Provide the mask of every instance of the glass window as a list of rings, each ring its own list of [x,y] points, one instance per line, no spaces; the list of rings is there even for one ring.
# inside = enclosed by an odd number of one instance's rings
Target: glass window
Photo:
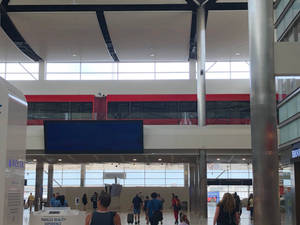
[[[7,74],[6,75],[1,77],[5,77],[8,80],[38,80],[38,77],[39,67],[38,63],[8,63],[7,62],[6,67],[3,63],[0,67],[0,74],[3,73]]]
[[[80,75],[79,73],[75,74],[67,73],[69,74],[57,73],[52,73],[54,74],[48,73],[46,79],[49,80],[80,80]]]
[[[207,72],[206,75],[206,79],[230,79],[230,72]]]
[[[74,73],[72,74],[80,73],[80,63],[47,63],[47,73]]]
[[[82,73],[81,76],[81,80],[113,80],[114,78],[113,74],[107,73]]]
[[[119,80],[154,80],[154,73],[119,73]]]
[[[9,80],[36,80],[38,79],[38,75],[37,74],[34,76],[33,76],[30,74],[23,73],[22,75],[21,73],[19,74],[7,73],[6,75],[6,79]]]
[[[231,79],[250,79],[250,72],[232,72],[231,75]]]
[[[189,63],[183,62],[175,62],[173,63],[156,63],[156,72],[159,73],[172,73],[170,72],[179,73],[184,73],[189,71]]]
[[[188,80],[189,78],[189,73],[156,73],[156,79],[159,80]]]
[[[225,72],[230,71],[230,62],[217,62],[207,71],[210,72]]]
[[[231,62],[231,71],[234,72],[246,72],[250,71],[250,67],[248,63],[246,62]]]
[[[112,63],[82,63],[81,66],[81,72],[84,73],[113,73],[114,71],[114,64]]]
[[[154,73],[154,63],[119,63],[119,73]]]

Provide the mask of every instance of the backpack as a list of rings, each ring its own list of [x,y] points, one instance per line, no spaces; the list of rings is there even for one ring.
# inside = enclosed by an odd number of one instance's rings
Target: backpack
[[[156,210],[153,214],[153,220],[154,222],[158,222],[163,220],[163,216],[161,211],[160,210]]]
[[[176,211],[180,211],[181,209],[181,205],[179,200],[176,200],[176,202],[174,206],[174,210]]]

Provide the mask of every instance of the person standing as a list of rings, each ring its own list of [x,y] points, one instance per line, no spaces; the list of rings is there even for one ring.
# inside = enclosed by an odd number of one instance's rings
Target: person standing
[[[111,202],[111,198],[109,194],[103,191],[100,195],[98,200],[97,202],[98,210],[94,211],[93,213],[88,215],[86,218],[85,225],[121,225],[121,221],[120,217],[117,213],[109,211],[108,212],[108,208]]]
[[[251,220],[253,220],[254,205],[254,201],[253,194],[250,194],[249,198],[248,199],[248,203],[247,208],[249,208],[250,212]]]
[[[148,203],[147,210],[148,208],[148,214],[149,220],[151,225],[158,225],[159,221],[161,221],[162,216],[161,212],[162,206],[161,201],[157,199],[157,192],[156,194],[155,192],[151,194],[152,201],[151,199]]]
[[[235,200],[236,211],[239,212],[240,217],[242,213],[242,211],[241,201],[239,196],[236,191],[233,195],[233,196]]]
[[[83,206],[83,210],[86,211],[86,206],[88,202],[87,195],[88,194],[84,193],[82,199]]]
[[[32,209],[35,199],[35,198],[32,194],[31,192],[30,194],[27,201],[28,202],[28,206],[30,210],[30,213],[32,213]]]
[[[172,201],[173,213],[174,211],[175,224],[178,224],[178,215],[181,208],[180,200],[179,200],[178,196],[174,196],[173,200]]]
[[[224,225],[224,224],[229,225],[235,225],[239,224],[240,220],[239,212],[236,211],[235,201],[233,196],[229,193],[225,193],[221,201],[222,202],[219,202],[216,208],[213,224],[214,225]]]
[[[92,205],[94,210],[98,209],[97,208],[98,193],[96,192],[94,192],[93,196],[91,198]]]
[[[57,195],[53,194],[50,200],[50,207],[57,207],[57,203],[56,196]]]
[[[149,201],[149,196],[146,196],[146,200],[145,198],[143,209],[145,213],[146,224],[148,225],[149,224],[148,209],[147,207],[150,200]]]
[[[133,210],[135,219],[135,224],[139,224],[140,222],[140,215],[141,209],[143,202],[139,195],[140,194],[135,194],[137,195],[133,198],[132,202],[133,206]]]

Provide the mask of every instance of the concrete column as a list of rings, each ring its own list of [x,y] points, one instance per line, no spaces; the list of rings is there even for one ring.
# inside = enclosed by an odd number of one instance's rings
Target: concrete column
[[[50,201],[53,194],[53,176],[54,168],[53,164],[48,164],[48,181],[47,202],[49,207],[50,205]]]
[[[190,59],[189,64],[189,70],[190,80],[196,80],[197,76],[196,71],[197,71],[196,67],[197,69],[197,60],[193,59]]]
[[[198,9],[197,14],[197,92],[198,114],[198,125],[201,127],[206,125],[206,89],[205,72],[206,50],[206,39],[205,34],[206,36],[205,21],[205,11],[204,6],[200,6]]]
[[[189,178],[190,182],[188,183],[190,183],[189,190],[189,195],[190,201],[189,199],[190,204],[189,208],[191,212],[196,210],[195,205],[196,194],[195,185],[195,165],[193,164],[189,164]]]
[[[250,51],[251,73],[251,129],[253,158],[254,194],[254,225],[280,225],[279,195],[279,178],[278,174],[279,164],[278,160],[277,137],[276,103],[275,92],[274,65],[274,39],[273,6],[273,0],[248,0],[249,16],[249,33]]]
[[[200,224],[207,224],[207,179],[207,169],[206,154],[206,150],[200,150],[198,166],[199,172],[198,171],[199,177],[198,181],[199,183],[199,194],[198,198],[199,204],[199,210]]]
[[[188,188],[189,184],[189,165],[188,164],[184,164],[184,187],[187,188]]]
[[[35,200],[34,204],[35,208],[35,211],[39,211],[41,209],[41,205],[40,202],[42,201],[43,197],[43,179],[44,163],[38,160],[36,164],[36,176],[35,193]]]
[[[81,172],[80,183],[80,187],[84,187],[85,185],[85,180],[86,166],[85,164],[81,164]]]
[[[46,80],[46,62],[44,61],[40,61],[39,64],[39,80]]]

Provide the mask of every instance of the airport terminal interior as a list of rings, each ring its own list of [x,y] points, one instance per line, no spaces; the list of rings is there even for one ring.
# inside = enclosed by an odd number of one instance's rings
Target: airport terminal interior
[[[149,225],[300,225],[300,0],[47,0],[1,0],[0,9],[0,225]]]

